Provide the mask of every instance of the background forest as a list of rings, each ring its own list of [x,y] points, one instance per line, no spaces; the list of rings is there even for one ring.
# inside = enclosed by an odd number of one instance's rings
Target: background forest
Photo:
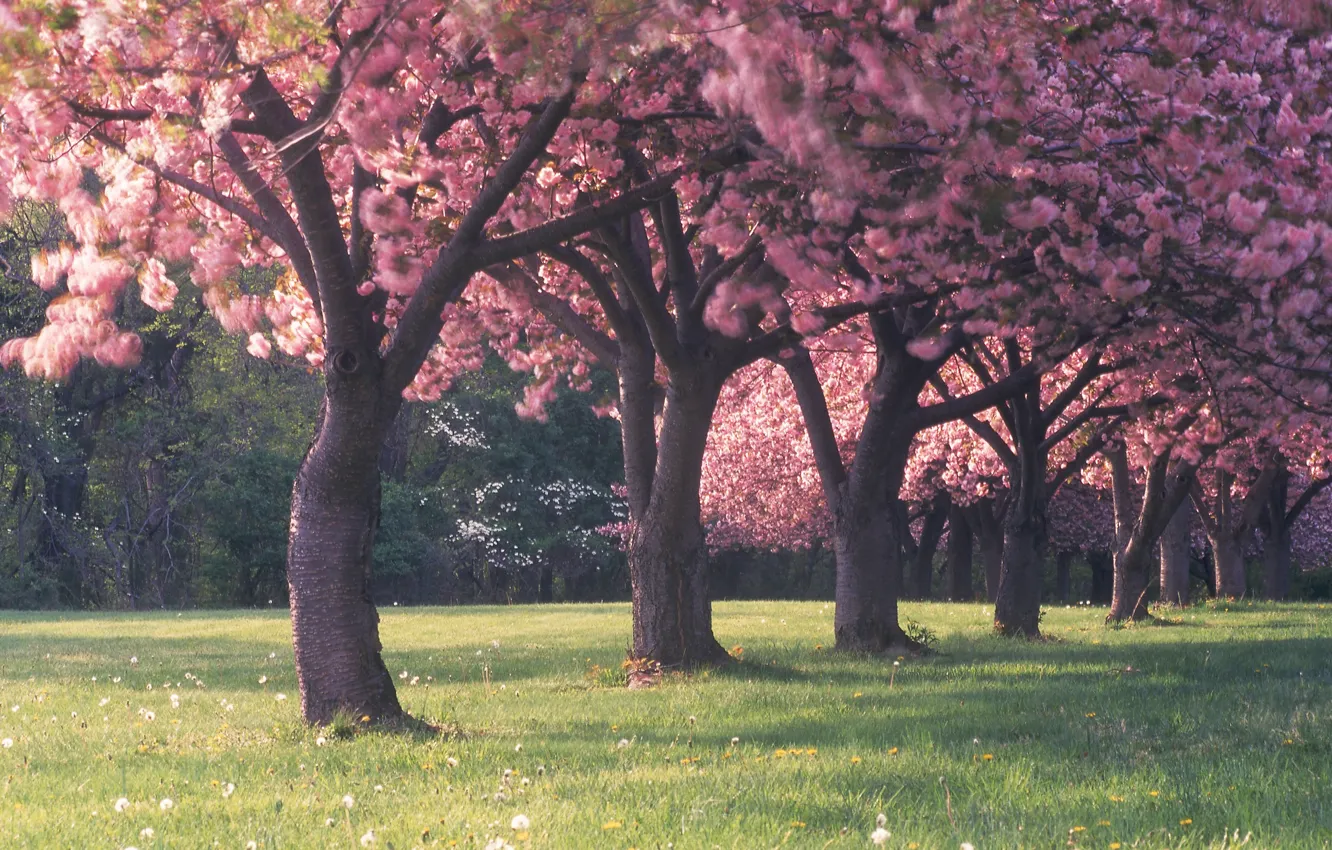
[[[164,314],[126,300],[122,320],[145,340],[143,362],[125,371],[82,360],[68,381],[54,384],[30,380],[14,369],[0,373],[0,608],[128,609],[286,605],[285,560],[291,486],[319,407],[321,375],[291,358],[258,359],[245,353],[244,339],[226,334],[196,298],[181,298]],[[592,394],[563,390],[548,407],[546,423],[517,415],[527,378],[491,355],[481,370],[466,375],[439,401],[405,406],[381,461],[384,502],[375,552],[375,601],[390,605],[624,600],[630,595],[620,536],[625,518],[619,428],[592,408],[614,392],[614,376],[595,372]],[[748,545],[714,508],[715,555],[709,583],[716,598],[831,599],[834,576],[833,554],[817,537],[790,548]],[[1111,553],[1088,549],[1085,517],[1099,514],[1109,524],[1110,502],[1082,489],[1055,501],[1044,585],[1049,603],[1110,602]],[[35,333],[53,296],[30,284],[27,253],[61,239],[61,225],[45,211],[27,207],[0,229],[0,328],[5,338]],[[904,555],[913,577],[903,585],[914,598],[953,598],[947,573],[948,508],[924,501],[908,507],[913,546]],[[1310,556],[1299,546],[1291,598],[1332,599],[1332,571]],[[1200,528],[1195,531],[1190,563],[1195,595],[1213,588],[1211,556]],[[976,573],[974,595],[985,595],[983,523],[972,520]],[[1258,549],[1251,545],[1248,587],[1262,588]],[[1305,525],[1322,526],[1322,496]]]

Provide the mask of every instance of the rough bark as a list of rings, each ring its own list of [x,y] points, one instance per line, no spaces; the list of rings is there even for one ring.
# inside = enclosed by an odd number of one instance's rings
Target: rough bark
[[[1032,518],[1020,518],[1005,524],[1004,532],[1002,568],[995,605],[994,623],[996,631],[1006,635],[1033,637],[1039,637],[1040,603],[1042,590],[1041,549],[1043,531]]]
[[[340,715],[392,721],[402,715],[389,672],[382,661],[377,612],[371,598],[372,554],[380,507],[379,455],[385,430],[396,410],[383,411],[371,382],[330,380],[315,438],[299,470],[293,490],[287,565],[296,668],[304,717],[310,723],[327,723]]]
[[[1189,586],[1190,580],[1189,572],[1192,524],[1194,512],[1190,501],[1184,500],[1167,525],[1159,543],[1160,565],[1160,600],[1163,605],[1186,607],[1190,600]]]
[[[657,661],[665,668],[679,668],[726,661],[728,655],[712,634],[711,602],[707,589],[708,557],[701,520],[699,491],[706,440],[721,384],[719,376],[697,372],[689,375],[674,374],[668,385],[649,500],[641,515],[632,520],[628,554],[632,585],[633,625],[633,656]]]
[[[948,520],[949,534],[947,553],[948,598],[953,601],[969,601],[974,598],[973,575],[973,537],[970,525],[967,521],[964,509],[955,504],[950,507]]]

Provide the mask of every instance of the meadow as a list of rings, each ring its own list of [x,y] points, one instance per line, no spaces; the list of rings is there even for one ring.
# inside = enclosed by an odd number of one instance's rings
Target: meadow
[[[627,604],[386,610],[382,618],[385,653],[406,708],[445,732],[376,732],[352,717],[320,730],[301,723],[285,612],[159,612],[144,614],[0,614],[0,847],[155,848],[513,847],[518,848],[870,848],[879,813],[891,848],[1308,848],[1332,847],[1332,611],[1315,604],[1200,606],[1136,628],[1107,629],[1095,608],[1050,609],[1042,624],[1050,639],[1032,644],[993,637],[983,604],[914,604],[902,612],[937,635],[935,653],[892,660],[831,654],[832,605],[806,602],[735,602],[716,605],[715,629],[740,662],[638,692],[622,688],[620,666],[630,634]]]

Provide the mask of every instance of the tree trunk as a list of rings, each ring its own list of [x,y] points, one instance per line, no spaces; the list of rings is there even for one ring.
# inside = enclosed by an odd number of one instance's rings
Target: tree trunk
[[[1144,536],[1140,534],[1135,536],[1117,557],[1113,572],[1113,592],[1110,611],[1106,621],[1134,621],[1148,617],[1146,598],[1150,580],[1151,555],[1154,547],[1145,543]]]
[[[1281,528],[1277,533],[1265,540],[1263,552],[1265,575],[1264,593],[1268,600],[1285,600],[1290,592],[1292,561],[1291,535],[1288,528]]]
[[[901,547],[896,538],[896,524],[880,520],[890,508],[886,505],[856,503],[849,498],[842,501],[843,511],[834,520],[834,541],[837,563],[834,630],[837,649],[856,652],[881,652],[893,646],[905,646],[907,641],[898,621],[898,578],[901,574]]]
[[[1238,540],[1231,538],[1227,533],[1208,536],[1213,551],[1215,566],[1215,593],[1218,599],[1240,599],[1246,594],[1246,578],[1242,544]]]
[[[912,598],[928,601],[932,596],[933,561],[943,529],[948,517],[951,500],[945,495],[931,509],[925,518],[919,543],[915,548],[912,564]],[[910,527],[902,529],[903,534],[910,536]]]
[[[1056,556],[1056,576],[1057,596],[1061,603],[1068,604],[1071,596],[1071,563],[1074,552],[1060,550]]]
[[[1263,549],[1264,571],[1264,596],[1270,600],[1283,600],[1288,596],[1290,589],[1292,561],[1292,545],[1287,505],[1289,494],[1289,472],[1283,467],[1274,477],[1265,504],[1263,528],[1265,533]]]
[[[633,628],[633,656],[657,661],[666,669],[725,662],[729,657],[712,634],[711,603],[707,587],[708,556],[701,521],[699,492],[707,435],[722,382],[710,373],[684,376],[673,376],[668,387],[648,505],[631,523],[628,557],[632,584]],[[628,484],[632,493],[637,481]]]
[[[948,598],[953,601],[969,601],[974,597],[973,580],[973,535],[962,508],[954,504],[950,509],[948,521],[949,535],[947,550],[948,578]]]
[[[967,518],[973,519],[972,528],[979,540],[980,553],[985,575],[985,584],[987,600],[993,603],[997,600],[1003,561],[1004,546],[1003,525],[995,519],[992,502],[986,501],[974,505]]]
[[[1185,608],[1189,603],[1189,572],[1193,508],[1190,500],[1184,500],[1167,526],[1159,544],[1160,554],[1160,583],[1162,604]]]
[[[382,660],[377,613],[371,595],[371,561],[380,508],[379,459],[384,427],[376,413],[369,386],[356,393],[346,385],[326,393],[316,437],[301,466],[293,490],[287,565],[297,676],[300,683],[302,712],[309,723],[328,723],[340,715],[390,721],[402,715],[391,677]]]
[[[1002,568],[995,605],[995,629],[1005,635],[1039,637],[1040,604],[1042,588],[1042,576],[1040,552],[1041,529],[1029,517],[1021,517],[1010,523],[1005,523],[1003,543]]]
[[[1113,597],[1113,569],[1111,556],[1106,551],[1095,551],[1086,553],[1086,559],[1091,572],[1091,587],[1090,600],[1093,604],[1100,605],[1110,604]]]

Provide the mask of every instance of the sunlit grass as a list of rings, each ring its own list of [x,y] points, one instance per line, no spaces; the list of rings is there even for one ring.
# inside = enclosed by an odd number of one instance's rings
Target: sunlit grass
[[[1042,624],[1052,640],[1031,644],[993,638],[982,605],[911,605],[903,612],[940,636],[937,655],[869,660],[831,654],[831,604],[719,603],[715,626],[724,645],[743,648],[741,664],[633,693],[613,684],[630,634],[626,605],[388,610],[382,626],[387,660],[410,712],[462,733],[454,738],[367,732],[353,722],[322,730],[301,725],[286,618],[275,612],[108,615],[0,615],[0,746],[0,814],[0,843],[17,847],[193,848],[360,847],[370,831],[376,847],[483,847],[496,835],[516,847],[665,848],[869,847],[877,813],[886,814],[887,847],[1232,847],[1251,833],[1250,848],[1328,847],[1332,840],[1332,612],[1315,605],[1239,605],[1188,610],[1169,623],[1109,631],[1096,609],[1051,609]],[[517,814],[531,820],[526,830],[512,828]]]

